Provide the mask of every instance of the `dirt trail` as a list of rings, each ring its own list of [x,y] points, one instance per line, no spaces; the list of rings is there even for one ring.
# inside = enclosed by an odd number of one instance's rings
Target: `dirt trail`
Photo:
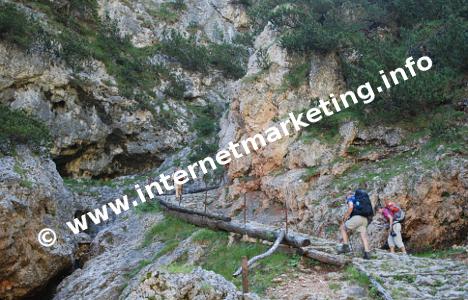
[[[459,260],[423,258],[412,256],[390,254],[385,251],[374,249],[372,253],[373,259],[367,261],[357,257],[352,258],[352,266],[368,274],[380,284],[388,293],[392,299],[468,299],[468,265]],[[350,279],[343,270],[321,265],[304,266],[302,262],[300,267],[296,270],[273,279],[275,286],[267,291],[267,296],[273,299],[303,300],[308,299],[373,299],[376,295],[369,295],[369,287],[361,282],[361,287],[356,279]],[[322,251],[335,255],[338,242],[314,237],[310,237],[312,244],[320,247]],[[191,194],[184,197],[183,205],[193,209],[201,209],[204,202],[199,200],[205,198],[205,194]],[[217,196],[215,191],[208,191],[207,196],[207,203],[214,203]],[[223,212],[221,207],[217,212]]]
[[[295,271],[287,274],[283,274],[273,280],[275,286],[268,289],[266,295],[271,299],[294,300],[303,300],[346,299],[372,299],[369,295],[368,288],[348,280],[342,270],[321,265],[307,267],[301,266]]]

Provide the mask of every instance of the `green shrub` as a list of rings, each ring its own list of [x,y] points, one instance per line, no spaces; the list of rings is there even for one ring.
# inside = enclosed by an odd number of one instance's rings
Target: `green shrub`
[[[174,58],[185,68],[192,71],[198,71],[206,74],[209,59],[207,51],[205,47],[197,45],[194,37],[185,38],[179,33],[175,31],[172,31],[166,34],[166,38],[162,40],[159,49],[163,53]]]
[[[195,116],[195,119],[192,126],[193,130],[197,131],[200,138],[205,138],[213,135],[217,133],[219,129],[217,121],[219,114],[213,105],[206,105],[202,106],[192,106],[191,108]]]
[[[246,61],[248,54],[247,50],[243,47],[225,43],[221,44],[211,44],[209,47],[209,61],[212,66],[217,69],[222,71],[225,76],[236,79],[240,78],[244,76],[246,72]]]
[[[270,67],[272,63],[269,57],[267,48],[260,48],[262,49],[258,49],[256,56],[257,65],[263,70],[268,70]]]
[[[199,142],[193,146],[190,153],[188,157],[190,163],[194,163],[208,156],[212,156],[217,152],[218,148],[218,147],[217,143],[216,143]]]
[[[8,153],[18,144],[27,144],[33,147],[38,148],[42,146],[50,146],[51,138],[48,128],[45,124],[25,112],[16,110],[12,110],[6,106],[0,105],[0,144],[2,145],[1,152]]]
[[[187,5],[186,5],[184,0],[175,0],[174,2],[170,2],[168,3],[172,8],[173,9],[177,11],[182,11],[187,9]]]
[[[174,11],[169,4],[170,3],[162,3],[159,8],[149,10],[149,13],[155,18],[161,21],[163,21],[167,23],[173,23],[177,22],[179,17],[177,12]]]
[[[40,25],[30,17],[26,15],[23,11],[17,8],[16,5],[9,3],[0,3],[0,39],[15,44],[21,48],[25,49],[30,47],[35,40],[41,30]]]
[[[440,19],[446,19],[453,15],[466,16],[468,13],[468,8],[465,1],[461,0],[446,1],[444,0],[391,0],[393,1],[388,1],[386,9],[391,13],[396,16],[399,24],[406,27],[414,26],[422,22]]]
[[[310,69],[310,64],[308,63],[304,63],[293,67],[285,77],[285,79],[287,86],[290,86],[294,88],[298,88],[300,86],[307,80]]]
[[[176,99],[183,99],[186,89],[185,83],[183,82],[181,77],[177,75],[171,75],[169,79],[169,85],[165,88],[164,93],[167,96]]]
[[[436,112],[430,119],[428,127],[432,138],[439,139],[449,142],[459,141],[463,141],[463,128],[458,125],[459,123],[463,122],[464,114],[463,112],[455,111],[448,107],[441,108],[442,112]]]
[[[344,76],[350,89],[355,89],[361,84],[369,81],[373,87],[382,86],[379,70],[390,71],[403,66],[407,57],[411,56],[415,59],[427,54],[433,61],[433,69],[425,73],[419,72],[416,78],[401,83],[382,93],[378,93],[372,105],[355,107],[357,117],[365,123],[390,122],[413,118],[424,113],[430,113],[439,106],[460,97],[463,93],[463,74],[467,71],[468,51],[468,23],[466,19],[468,8],[464,2],[460,0],[448,2],[440,0],[403,0],[375,1],[361,0],[352,2],[321,0],[317,1],[297,0],[287,2],[276,0],[257,1],[248,9],[248,13],[257,20],[255,26],[259,30],[270,21],[280,33],[280,42],[288,51],[305,55],[311,52],[326,52],[337,51],[341,57]],[[302,76],[295,76],[293,70],[286,79],[288,85],[294,87],[301,83]],[[357,59],[349,60],[349,53],[357,53]]]
[[[160,212],[161,210],[159,203],[156,201],[150,201],[138,205],[135,209],[137,212],[142,213],[151,213]]]
[[[242,47],[229,44],[216,44],[212,43],[207,46],[197,44],[194,36],[186,37],[175,31],[170,31],[159,46],[159,50],[164,54],[174,58],[186,69],[203,73],[207,73],[208,69],[210,65],[217,69],[222,71],[226,76],[234,78],[240,78],[246,73],[245,65],[245,61],[247,57],[247,50]]]
[[[244,33],[239,33],[234,37],[233,42],[235,44],[242,45],[246,47],[253,47],[254,40],[254,36],[252,32],[242,32]]]

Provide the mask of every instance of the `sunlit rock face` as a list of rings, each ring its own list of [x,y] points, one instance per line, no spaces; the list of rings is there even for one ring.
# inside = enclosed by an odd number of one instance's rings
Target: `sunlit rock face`
[[[40,157],[24,148],[17,148],[17,156],[0,156],[0,299],[18,299],[26,295],[30,295],[44,287],[48,281],[72,268],[75,244],[71,235],[65,228],[62,222],[72,218],[74,210],[72,196],[63,186],[63,182],[56,170],[55,165],[49,158]],[[49,228],[55,230],[58,238],[56,244],[48,248],[39,244],[37,235],[44,228]]]
[[[406,143],[407,132],[401,128],[379,126],[375,128],[366,128],[354,120],[349,119],[341,123],[338,134],[331,140],[326,139],[327,133],[325,129],[308,132],[307,128],[298,133],[291,128],[291,134],[253,153],[233,161],[229,165],[228,173],[231,183],[227,197],[222,199],[224,205],[231,206],[232,215],[238,214],[245,194],[256,216],[269,222],[280,224],[285,220],[284,209],[286,205],[290,211],[289,222],[299,230],[339,240],[338,226],[345,209],[345,194],[361,186],[368,190],[374,205],[380,204],[387,198],[399,203],[408,213],[403,229],[403,236],[410,249],[416,250],[466,241],[467,220],[464,216],[467,206],[467,160],[460,153],[444,152],[443,146],[436,158],[433,154],[424,155],[417,152],[425,143],[424,139]],[[247,75],[240,83],[238,95],[230,105],[229,113],[221,120],[220,148],[226,147],[229,141],[239,142],[287,119],[290,112],[298,113],[313,106],[313,100],[318,97],[327,100],[332,93],[336,95],[347,91],[337,54],[317,54],[302,63],[311,64],[308,78],[296,88],[284,88],[285,76],[297,58],[289,55],[277,42],[277,34],[269,23],[256,38],[255,51],[249,59],[249,69]],[[376,216],[374,223],[369,226],[371,243],[375,247],[382,247],[386,240],[386,234],[378,224],[384,222]],[[270,63],[268,69],[262,69],[260,63],[266,53]],[[381,159],[387,159],[390,163],[381,163]]]
[[[55,58],[44,55],[41,51],[25,52],[5,43],[0,43],[0,103],[15,109],[23,109],[35,115],[49,126],[54,142],[52,154],[61,175],[77,177],[108,178],[150,169],[158,166],[172,154],[197,138],[189,126],[194,114],[187,108],[186,104],[212,104],[223,107],[232,99],[234,81],[216,72],[205,74],[186,71],[171,59],[160,55],[148,58],[152,63],[164,65],[181,79],[185,86],[184,99],[177,101],[165,96],[163,92],[168,82],[154,83],[154,97],[162,100],[152,103],[152,108],[142,106],[136,98],[123,96],[114,77],[110,75],[104,64],[98,61],[89,61],[78,73]],[[225,1],[186,2],[185,7],[173,20],[159,19],[156,14],[164,5],[164,1],[98,1],[98,14],[101,19],[115,22],[122,37],[129,36],[136,47],[144,47],[156,44],[172,29],[187,36],[194,35],[200,42],[231,43],[240,28],[245,27],[247,21],[245,12],[241,5],[232,5]]]

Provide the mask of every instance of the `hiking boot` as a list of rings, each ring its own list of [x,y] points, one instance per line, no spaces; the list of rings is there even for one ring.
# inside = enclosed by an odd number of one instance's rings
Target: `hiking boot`
[[[367,260],[371,259],[370,252],[364,252],[363,259],[367,259]]]
[[[350,252],[350,249],[348,244],[343,244],[341,248],[337,250],[338,254],[342,254]]]

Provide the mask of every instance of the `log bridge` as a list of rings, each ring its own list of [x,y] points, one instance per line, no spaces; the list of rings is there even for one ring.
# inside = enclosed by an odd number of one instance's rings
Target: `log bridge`
[[[318,247],[312,246],[310,236],[290,230],[286,232],[282,229],[268,226],[263,224],[252,222],[243,223],[233,220],[229,217],[185,208],[164,200],[159,199],[160,206],[169,214],[175,217],[197,226],[207,228],[240,234],[255,238],[272,242],[275,242],[274,249],[267,253],[271,254],[277,249],[279,244],[287,245],[296,249],[298,254],[325,263],[337,266],[343,266],[351,262],[350,258],[340,255],[333,254],[322,251],[319,244]]]

